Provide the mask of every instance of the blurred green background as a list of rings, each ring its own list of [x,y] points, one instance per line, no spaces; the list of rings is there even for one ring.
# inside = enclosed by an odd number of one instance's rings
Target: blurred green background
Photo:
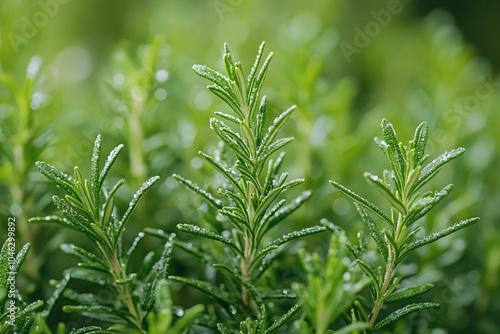
[[[29,261],[18,280],[18,288],[30,299],[43,298],[50,294],[49,279],[60,279],[64,268],[76,264],[57,248],[63,242],[78,243],[74,235],[55,226],[28,226],[28,217],[55,213],[50,196],[59,192],[34,169],[34,162],[42,159],[69,173],[74,165],[89,169],[92,143],[101,132],[106,152],[119,143],[127,144],[112,177],[127,177],[128,188],[122,193],[123,204],[148,176],[160,175],[163,182],[147,195],[134,218],[136,230],[148,226],[173,231],[179,222],[198,222],[206,213],[197,209],[201,203],[169,175],[176,172],[201,184],[212,182],[213,171],[198,158],[198,150],[211,152],[218,144],[207,123],[213,112],[224,106],[206,91],[206,83],[192,72],[191,65],[201,63],[222,70],[221,54],[225,41],[248,70],[262,40],[275,55],[263,92],[268,95],[274,115],[295,103],[299,107],[284,131],[297,139],[287,149],[287,167],[293,177],[305,176],[314,197],[283,226],[284,231],[314,225],[325,216],[353,234],[362,227],[353,206],[327,183],[332,178],[377,202],[377,194],[366,186],[362,172],[379,173],[389,166],[371,138],[380,135],[380,120],[385,117],[393,122],[401,140],[406,143],[421,120],[430,123],[429,153],[433,159],[443,151],[462,146],[469,151],[445,169],[435,181],[435,188],[451,181],[456,185],[452,194],[422,223],[428,233],[466,218],[480,215],[481,223],[415,255],[406,271],[418,271],[437,286],[424,298],[443,304],[440,309],[416,313],[393,328],[393,333],[500,333],[500,217],[497,205],[500,201],[499,149],[500,47],[498,41],[500,4],[494,0],[471,1],[347,0],[281,2],[257,0],[156,1],[2,0],[0,4],[0,223],[3,241],[8,217],[16,217],[18,243],[33,243]],[[283,276],[271,278],[285,285],[303,278],[297,266],[296,249],[289,249],[283,256]],[[193,277],[210,276],[209,269],[200,275],[199,264],[185,265],[192,259],[178,252],[172,274]],[[174,301],[185,307],[203,301],[203,295],[175,285]],[[328,235],[296,245],[324,251],[328,246]],[[62,314],[56,321],[82,321]]]

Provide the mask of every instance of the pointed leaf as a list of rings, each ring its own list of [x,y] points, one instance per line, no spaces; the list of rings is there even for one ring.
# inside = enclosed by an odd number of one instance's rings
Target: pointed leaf
[[[387,298],[385,300],[386,303],[390,303],[400,301],[417,295],[422,294],[428,291],[434,287],[434,285],[429,283],[424,283],[419,285],[405,288],[398,290],[394,292]]]
[[[411,304],[393,312],[374,326],[373,329],[374,332],[384,328],[396,321],[402,317],[408,314],[419,310],[439,307],[441,305],[434,303],[414,303],[416,304]]]
[[[132,258],[141,240],[144,238],[145,234],[144,232],[140,232],[136,238],[134,240],[132,244],[127,252],[126,261],[126,272],[130,272],[130,267],[132,262]]]
[[[178,224],[177,227],[182,231],[200,236],[218,241],[228,246],[238,254],[244,256],[243,252],[238,248],[236,244],[230,240],[220,235],[200,227],[190,224]]]
[[[465,148],[458,148],[448,152],[446,152],[431,162],[423,168],[420,175],[418,179],[415,183],[410,190],[409,194],[412,195],[436,174],[440,169],[444,165],[457,157],[461,155],[465,152]]]
[[[98,135],[95,141],[93,150],[91,167],[92,175],[91,185],[93,190],[93,200],[95,207],[96,212],[94,214],[97,218],[99,214],[98,210],[99,206],[100,183],[99,182],[100,177],[99,173],[101,153],[101,137],[102,136]]]
[[[233,92],[228,82],[228,78],[223,75],[217,71],[214,70],[204,65],[193,65],[193,69],[196,73],[202,77],[211,81],[215,84],[221,87],[225,92],[229,93]],[[237,97],[231,95],[231,97],[235,99]]]
[[[108,157],[106,162],[101,172],[99,179],[99,184],[98,188],[101,189],[104,181],[110,169],[116,160],[119,154],[123,147],[123,144],[120,144],[112,150]]]
[[[402,177],[406,176],[405,175],[405,161],[399,145],[399,141],[397,139],[396,133],[391,123],[384,119],[383,119],[381,124],[383,131],[384,140],[391,149],[394,154],[398,169],[399,173],[400,172]]]
[[[180,176],[176,174],[173,174],[173,177],[183,184],[188,188],[199,195],[203,198],[213,207],[217,209],[221,209],[222,208],[222,204],[221,200],[217,199],[210,193],[201,188],[196,184],[191,181]]]
[[[226,178],[239,193],[244,194],[244,193],[234,176],[232,175],[230,171],[226,169],[217,162],[210,156],[200,151],[199,154],[211,165],[223,176]]]
[[[416,167],[424,156],[428,135],[428,127],[426,122],[422,122],[417,128],[414,137],[413,142],[415,149],[414,164]]]
[[[426,197],[422,198],[412,205],[410,212],[406,218],[404,223],[408,226],[415,222],[425,215],[433,208],[445,197],[450,193],[453,188],[453,184],[446,185],[441,191],[436,191],[433,196]]]
[[[393,207],[394,207],[403,214],[407,214],[404,204],[397,198],[388,185],[386,185],[382,179],[365,171],[364,176],[371,184],[375,185],[376,189],[387,198]]]
[[[356,203],[356,207],[363,221],[367,227],[369,231],[371,236],[375,242],[383,258],[385,263],[387,264],[388,256],[388,251],[387,246],[384,241],[384,238],[382,233],[376,225],[375,223],[369,215],[365,208],[360,205]]]
[[[297,313],[301,306],[301,303],[297,303],[285,314],[273,323],[273,325],[268,329],[263,333],[265,334],[271,334],[275,332],[287,322]]]
[[[330,184],[333,186],[346,196],[370,210],[385,221],[390,225],[392,226],[393,224],[392,220],[378,208],[373,204],[367,200],[350,190],[338,183],[334,181],[330,181]]]
[[[364,262],[364,261],[360,259],[356,259],[356,261],[358,265],[365,273],[372,282],[372,284],[377,293],[376,296],[379,296],[380,292],[379,282],[377,277],[369,265]]]
[[[292,112],[295,108],[295,105],[286,110],[274,119],[273,125],[269,127],[268,131],[262,140],[262,142],[257,151],[257,156],[260,156],[266,151],[277,135],[278,132],[290,116]]]
[[[56,303],[62,296],[69,283],[71,278],[70,275],[65,273],[64,276],[63,280],[57,285],[55,290],[49,299],[45,302],[45,307],[42,313],[43,318],[46,319],[51,313]]]
[[[41,173],[45,176],[55,184],[62,189],[68,194],[76,198],[79,197],[70,177],[63,173],[59,171],[54,167],[44,162],[38,161],[35,166],[41,171]]]
[[[354,332],[358,333],[361,330],[370,329],[371,327],[369,323],[367,322],[356,322],[348,325],[338,330],[334,331],[328,330],[327,334],[331,333],[334,334],[349,334]]]
[[[123,216],[116,229],[116,233],[114,237],[114,243],[115,247],[127,222],[135,208],[138,202],[145,193],[159,180],[159,176],[154,176],[156,177],[152,177],[142,185],[142,187],[138,190],[129,204],[129,207]]]
[[[238,311],[244,314],[245,312],[240,303],[236,300],[232,294],[230,294],[210,283],[203,281],[176,276],[169,276],[168,278],[173,281],[185,284],[201,291],[205,293],[225,306],[228,307],[231,305],[235,307]]]
[[[460,221],[456,223],[452,226],[439,231],[420,239],[419,238],[402,251],[398,262],[402,260],[406,255],[415,249],[438,240],[459,230],[463,228],[471,225],[479,221],[478,217]]]

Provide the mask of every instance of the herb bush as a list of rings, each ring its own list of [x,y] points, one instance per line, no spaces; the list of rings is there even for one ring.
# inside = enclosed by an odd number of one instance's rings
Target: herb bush
[[[72,333],[185,333],[194,325],[198,330],[226,333],[272,333],[279,332],[318,333],[376,333],[410,313],[440,305],[426,302],[408,304],[378,320],[385,304],[396,303],[423,294],[434,286],[429,283],[401,287],[406,274],[398,269],[402,261],[414,250],[444,237],[476,222],[478,218],[469,219],[424,237],[419,236],[422,227],[415,224],[452,191],[451,183],[439,191],[419,193],[420,189],[434,177],[445,164],[464,153],[463,147],[446,152],[426,165],[427,123],[420,124],[408,146],[399,142],[392,124],[384,119],[382,123],[383,138],[375,140],[388,159],[391,169],[384,171],[382,178],[367,172],[364,177],[391,203],[390,215],[385,213],[369,201],[335,181],[329,182],[339,191],[353,201],[379,252],[382,262],[375,261],[361,231],[357,236],[357,244],[352,243],[341,228],[325,219],[320,226],[309,227],[280,236],[273,236],[271,231],[305,203],[312,193],[305,191],[289,203],[279,195],[304,182],[303,178],[287,181],[288,172],[279,173],[285,154],[270,158],[294,138],[277,138],[280,130],[291,115],[294,107],[289,108],[274,119],[266,130],[267,97],[260,94],[273,53],[263,60],[264,42],[249,74],[245,77],[242,64],[235,61],[229,47],[225,45],[224,62],[226,75],[202,65],[193,66],[194,72],[214,83],[208,89],[226,103],[235,115],[218,112],[209,124],[228,151],[214,151],[214,157],[200,151],[202,158],[221,175],[224,180],[206,190],[178,175],[173,175],[177,180],[202,198],[218,215],[208,220],[209,228],[185,223],[176,226],[181,231],[219,243],[218,249],[196,238],[188,242],[177,239],[175,234],[147,227],[128,245],[124,245],[126,226],[140,199],[159,179],[158,175],[147,180],[134,195],[125,212],[120,215],[115,204],[118,192],[125,182],[123,178],[111,186],[105,184],[109,173],[124,145],[112,149],[101,170],[101,136],[95,140],[91,161],[90,178],[85,178],[76,166],[72,178],[44,161],[35,163],[41,173],[66,193],[63,199],[54,194],[53,202],[62,215],[31,218],[30,223],[53,222],[76,231],[88,239],[91,250],[72,244],[61,244],[61,250],[79,261],[78,266],[64,270],[62,281],[54,283],[56,290],[50,299],[26,304],[17,290],[9,290],[10,271],[16,273],[28,254],[29,243],[16,256],[7,239],[2,249],[2,299],[7,306],[6,296],[19,302],[14,324],[9,317],[10,308],[4,308],[2,332],[50,332],[46,321],[57,301],[62,298],[68,303],[62,308],[64,312],[77,312],[102,325],[73,329]],[[325,265],[317,253],[311,254],[301,247],[298,257],[307,276],[306,282],[293,282],[293,291],[265,277],[266,270],[271,270],[285,244],[295,239],[327,231],[332,232]],[[220,272],[221,284],[183,276],[168,275],[174,245]],[[209,306],[196,305],[186,310],[173,306],[168,281],[181,283],[206,293],[216,303]],[[131,260],[147,233],[160,238],[164,245],[158,257],[154,251],[147,253],[137,269]],[[272,300],[294,300],[295,304],[282,315]],[[79,281],[95,286],[96,290],[85,292],[71,289],[71,283]],[[389,226],[382,230],[373,219],[372,214]],[[286,324],[298,313],[303,316],[291,326]],[[98,290],[111,292],[111,297],[103,298]],[[61,322],[57,332],[65,332],[66,326]],[[364,293],[368,288],[372,301],[367,300]],[[15,258],[13,266],[8,263],[9,257]],[[180,317],[173,325],[174,313]],[[218,187],[217,196],[211,192]],[[209,314],[201,315],[207,307]]]
[[[215,333],[220,332],[269,332],[277,328],[276,333],[373,332],[408,333],[494,333],[499,330],[498,313],[498,199],[498,120],[496,109],[500,99],[495,69],[462,39],[450,17],[441,11],[415,18],[411,2],[347,63],[339,44],[353,42],[356,32],[387,6],[387,2],[353,3],[344,0],[303,4],[295,1],[285,8],[260,0],[253,2],[158,3],[136,4],[60,2],[57,14],[14,50],[8,34],[23,34],[23,26],[48,3],[6,0],[0,3],[0,211],[2,244],[8,237],[7,222],[15,218],[17,262],[15,304],[20,307],[17,332],[67,333],[72,331],[159,332]],[[243,219],[253,203],[245,200],[245,181],[265,185],[270,160],[280,162],[273,187],[283,173],[289,174],[284,184],[300,177],[300,184],[283,191],[267,209],[299,206],[248,248],[266,253],[267,269],[259,276],[255,265],[248,281],[243,279],[245,237],[251,241],[253,230],[241,225],[239,230],[224,213],[241,208],[228,194],[233,191],[243,202]],[[95,240],[67,225],[27,222],[33,216],[66,218],[52,200],[54,194],[89,222],[102,221],[108,193],[121,179],[127,180],[114,195],[112,221],[120,221],[136,191],[153,175],[161,176],[135,206],[114,252],[101,252]],[[86,195],[74,201],[36,168],[35,161],[48,161],[76,182],[72,166],[79,165],[82,185],[88,178],[88,192],[93,193],[93,144],[100,133],[103,137],[101,170],[107,153],[121,143],[125,144],[105,179],[97,204],[85,201]],[[386,117],[399,134],[393,142],[414,137],[414,128],[425,119],[429,129],[425,151],[431,159],[413,162],[409,152],[417,147],[406,141],[400,149],[408,167],[399,175],[397,162],[385,162],[376,146],[367,142],[376,135],[387,144],[388,122],[384,123],[380,135],[377,124]],[[256,144],[262,96],[267,95],[263,135],[284,110],[287,119],[273,140],[296,138],[267,157],[259,174],[239,153]],[[275,52],[256,99],[254,120],[247,118],[249,132],[235,119],[246,120],[237,113],[249,105],[247,90],[255,49],[263,35]],[[411,194],[404,192],[411,177],[423,171],[442,149],[461,155]],[[222,100],[190,71],[192,64],[203,62],[230,80]],[[164,279],[153,279],[154,264],[160,260],[166,244],[173,245]],[[238,70],[226,72],[224,60],[218,62],[222,42],[230,41],[232,66]],[[424,243],[477,221],[463,218],[481,215],[480,225],[420,247]],[[274,241],[295,231],[313,233],[271,249]],[[239,192],[204,156],[228,170],[243,191]],[[245,143],[235,151],[224,140],[230,129]],[[112,257],[128,266],[123,272],[99,267]],[[437,204],[416,221],[414,204]],[[9,321],[9,295],[2,306],[2,322]],[[268,53],[263,52],[253,80],[255,84]],[[144,302],[144,289],[156,292],[148,307]],[[105,278],[106,285],[87,282],[92,276]],[[85,259],[73,249],[84,250],[98,259]],[[99,216],[88,216],[88,205],[99,208]],[[2,268],[8,269],[10,257],[2,254]],[[210,194],[219,206],[213,206],[204,194]],[[120,275],[130,278],[120,289]],[[390,249],[398,260],[385,258]],[[87,16],[97,24],[83,25]],[[193,44],[190,36],[204,35]],[[202,292],[204,286],[218,294]],[[103,232],[112,239],[113,230]],[[2,331],[15,331],[7,325]]]

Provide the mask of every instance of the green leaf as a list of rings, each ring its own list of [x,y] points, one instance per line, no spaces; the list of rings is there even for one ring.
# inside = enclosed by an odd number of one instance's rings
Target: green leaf
[[[154,275],[156,280],[162,279],[166,279],[168,275],[168,271],[169,269],[174,242],[175,237],[175,233],[171,233],[169,238],[165,244],[163,251],[158,262],[154,265],[153,270],[156,274]]]
[[[285,290],[277,289],[279,290],[275,290],[265,291],[261,293],[261,297],[263,300],[270,299],[293,299],[297,298],[297,296],[293,291]]]
[[[286,110],[273,120],[273,124],[268,130],[263,139],[261,144],[258,149],[257,156],[262,156],[264,152],[268,149],[269,145],[273,142],[279,131],[284,124],[289,118],[296,106],[293,106]]]
[[[244,139],[237,133],[232,130],[221,121],[215,118],[211,118],[210,121],[211,128],[212,128],[223,142],[241,159],[246,163],[252,164],[250,152],[250,149]]]
[[[244,256],[243,252],[239,249],[237,245],[230,240],[220,235],[200,227],[194,225],[188,224],[178,224],[177,227],[182,231],[200,236],[218,241],[228,246],[239,255]]]
[[[79,229],[70,223],[67,219],[56,216],[47,216],[43,217],[34,217],[29,219],[29,223],[44,223],[53,222],[58,224],[64,227],[79,231],[81,231]]]
[[[127,252],[126,261],[126,272],[130,272],[131,262],[132,264],[132,258],[141,240],[144,238],[145,234],[144,232],[140,232],[134,240],[132,244]]]
[[[220,87],[226,92],[231,94],[230,97],[237,101],[236,97],[232,93],[232,89],[229,84],[229,79],[222,74],[204,65],[193,65],[192,67],[195,72],[202,77],[211,81],[215,84]]]
[[[373,288],[374,288],[376,292],[376,296],[380,296],[380,289],[379,282],[377,276],[373,271],[369,265],[367,264],[362,260],[358,258],[356,261],[358,265],[368,277],[372,282]]]
[[[76,267],[75,267],[64,270],[65,277],[67,274],[72,279],[74,279],[89,283],[97,287],[110,291],[115,291],[115,288],[113,287],[113,283],[110,276],[100,272],[91,269]]]
[[[403,180],[405,173],[405,162],[403,154],[400,148],[398,139],[397,138],[396,133],[391,123],[384,118],[381,125],[383,130],[383,135],[384,139],[387,144],[392,150],[394,154],[395,158],[395,162],[397,163],[398,170],[403,178],[400,180]],[[389,157],[388,155],[389,159],[392,159]]]
[[[402,251],[399,257],[399,262],[407,255],[412,251],[427,244],[434,242],[463,228],[471,225],[479,221],[478,217],[460,221],[456,223],[452,226],[439,231],[420,239],[415,240],[415,241]]]
[[[168,278],[173,281],[181,283],[190,286],[203,292],[212,298],[219,302],[224,306],[228,307],[231,305],[237,309],[240,312],[244,314],[245,312],[240,303],[235,299],[233,295],[228,293],[212,284],[208,282],[176,276],[169,276]]]
[[[232,122],[238,125],[240,125],[242,124],[242,120],[238,118],[231,115],[226,114],[218,111],[215,111],[214,114]]]
[[[272,190],[265,196],[259,201],[259,205],[257,208],[255,215],[257,217],[265,213],[266,210],[279,195],[287,190],[305,182],[305,179],[299,178],[290,181]]]
[[[386,303],[390,303],[399,301],[410,298],[417,295],[422,294],[428,291],[434,287],[434,285],[429,283],[424,283],[416,286],[410,287],[409,287],[398,290],[394,292],[388,297],[385,300]]]
[[[88,219],[79,214],[72,208],[62,199],[54,195],[52,199],[58,209],[68,220],[75,229],[85,234],[89,238],[93,241],[96,241],[102,244],[106,244],[106,240],[104,239],[98,234],[90,227],[90,223]]]
[[[63,252],[72,256],[81,261],[88,263],[94,263],[98,264],[102,267],[106,267],[102,261],[93,254],[80,247],[76,246],[72,244],[62,244],[60,247]]]
[[[416,304],[411,304],[393,312],[388,316],[376,324],[373,328],[374,332],[384,328],[396,321],[402,317],[408,314],[419,310],[439,307],[441,305],[434,303],[414,303]]]
[[[80,312],[99,313],[103,313],[122,318],[128,320],[130,316],[128,312],[115,309],[116,308],[106,306],[98,305],[66,305],[62,307],[63,311],[68,313],[75,312]]]
[[[264,161],[271,155],[286,145],[294,140],[294,138],[293,137],[289,137],[287,138],[283,138],[279,139],[267,147],[266,150],[257,158],[261,161]]]
[[[95,207],[95,211],[94,216],[97,217],[99,216],[99,203],[100,185],[99,180],[100,176],[99,173],[101,153],[101,137],[102,136],[98,135],[95,141],[92,157],[91,167],[92,175],[92,179],[91,183],[93,191],[93,200]]]
[[[409,226],[410,225],[418,220],[425,215],[433,208],[445,197],[450,193],[453,188],[453,184],[446,185],[441,191],[436,191],[433,196],[424,197],[418,200],[413,204],[407,217],[405,217],[405,224]]]
[[[221,209],[222,208],[222,204],[221,200],[217,199],[210,193],[201,188],[196,184],[191,181],[184,178],[176,174],[173,174],[173,177],[183,184],[188,188],[199,195],[203,198],[213,207],[217,209]]]
[[[287,322],[297,313],[301,306],[301,303],[297,303],[285,314],[273,323],[273,325],[268,329],[263,333],[265,334],[271,334],[275,332]]]
[[[102,219],[101,223],[103,229],[107,229],[107,227],[111,225],[108,223],[110,223],[113,212],[114,206],[114,196],[121,186],[125,183],[124,179],[119,180],[107,195],[105,191],[104,190],[106,198],[106,202],[104,206]]]
[[[365,171],[364,176],[371,184],[375,185],[376,189],[387,198],[392,205],[394,207],[403,214],[407,214],[404,204],[397,198],[388,185],[386,185],[382,179]]]
[[[154,176],[156,177],[152,177],[142,185],[142,187],[138,190],[129,204],[129,207],[118,224],[116,228],[116,233],[114,236],[113,244],[116,248],[116,245],[127,222],[135,208],[138,202],[145,193],[159,180],[159,176]]]
[[[348,325],[338,330],[334,331],[329,330],[327,333],[338,334],[348,334],[354,332],[355,330],[357,334],[360,330],[370,329],[371,327],[369,323],[367,322],[356,322]]]
[[[75,198],[78,198],[78,193],[70,177],[63,173],[59,171],[54,167],[44,162],[39,161],[36,162],[36,166],[44,176],[45,176],[55,184],[62,189],[68,194]]]
[[[428,127],[426,122],[422,122],[416,129],[413,141],[414,147],[415,147],[414,166],[417,166],[424,156],[428,135]]]
[[[259,47],[258,53],[255,60],[247,79],[247,89],[246,93],[248,97],[252,91],[256,80],[256,74],[261,62],[265,45],[265,41],[264,43],[263,41]]]
[[[373,204],[367,200],[350,190],[338,183],[334,181],[330,181],[330,184],[333,186],[346,196],[350,198],[354,201],[362,205],[373,212],[374,213],[385,221],[390,225],[392,226],[393,224],[392,220],[378,208]]]
[[[244,116],[241,111],[239,106],[241,105],[239,103],[231,90],[229,92],[218,86],[209,86],[208,88],[211,92],[222,100],[235,112],[238,117],[243,118],[244,118]]]
[[[277,239],[272,242],[265,248],[256,254],[254,258],[250,264],[250,268],[253,268],[257,262],[271,251],[288,242],[295,239],[311,235],[325,231],[327,227],[321,226],[315,226],[313,227],[305,228],[299,231],[295,231],[287,234]]]
[[[305,228],[299,231],[296,231],[286,234],[270,243],[269,246],[279,246],[286,243],[291,240],[311,235],[325,231],[327,229],[323,226],[313,226],[315,227],[311,227]]]
[[[43,300],[38,300],[28,305],[21,310],[20,310],[18,314],[16,314],[16,321],[18,322],[21,320],[26,318],[39,310],[44,304]]]
[[[64,276],[63,280],[57,285],[55,290],[51,296],[45,303],[45,307],[42,313],[43,318],[46,319],[51,313],[54,307],[57,302],[62,296],[69,283],[71,278],[69,274],[65,273]]]
[[[82,328],[73,330],[68,334],[111,334],[116,333],[113,331],[103,330],[99,327],[95,326],[87,326]]]
[[[262,87],[263,81],[268,70],[270,62],[273,56],[273,53],[271,52],[266,59],[260,70],[258,75],[255,80],[250,91],[251,101],[250,100],[249,110],[252,112],[254,109],[257,98],[260,91]]]
[[[108,157],[99,177],[99,181],[98,188],[101,189],[104,181],[110,169],[116,160],[119,154],[123,147],[123,144],[120,144],[112,150]]]
[[[419,189],[435,175],[436,175],[442,166],[456,158],[461,155],[465,152],[465,148],[458,148],[448,152],[446,152],[431,162],[423,168],[420,175],[418,179],[415,183],[411,188],[409,194],[410,196],[416,192]]]
[[[218,331],[223,334],[240,334],[241,332],[240,333],[227,327],[221,323],[218,323],[217,326]]]
[[[363,221],[367,227],[371,236],[375,242],[383,258],[385,263],[387,264],[388,256],[388,250],[382,233],[376,225],[375,223],[369,215],[365,208],[360,205],[355,203],[357,209]]]
[[[172,334],[179,334],[184,332],[186,328],[189,328],[190,324],[196,320],[203,312],[205,308],[202,304],[198,304],[194,306],[185,311],[183,316],[179,319],[177,321],[172,329]]]
[[[206,264],[212,265],[216,263],[216,261],[212,255],[198,247],[190,243],[183,242],[177,239],[174,243],[175,247],[176,246],[199,259],[200,259],[200,261]]]
[[[235,177],[230,173],[232,172],[228,170],[223,167],[210,156],[200,151],[199,154],[211,165],[223,176],[229,181],[232,185],[240,194],[244,194],[244,193]]]

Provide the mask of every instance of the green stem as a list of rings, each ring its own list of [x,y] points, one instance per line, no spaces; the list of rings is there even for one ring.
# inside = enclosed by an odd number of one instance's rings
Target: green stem
[[[377,318],[380,311],[383,306],[386,296],[384,296],[388,289],[391,281],[394,270],[394,264],[392,258],[386,267],[386,271],[382,288],[381,288],[379,296],[377,296],[377,299],[371,313],[372,313],[371,317],[370,318],[370,326],[373,327],[376,319]]]

